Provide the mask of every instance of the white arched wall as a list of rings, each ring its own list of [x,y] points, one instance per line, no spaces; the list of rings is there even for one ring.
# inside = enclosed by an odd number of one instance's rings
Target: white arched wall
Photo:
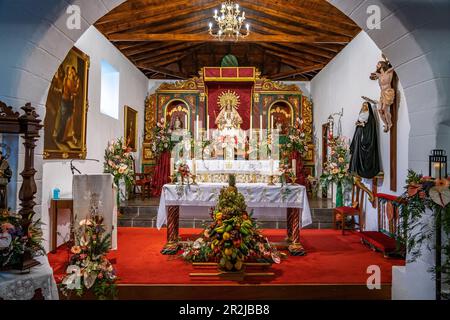
[[[450,86],[450,29],[447,14],[450,4],[447,0],[330,0],[329,2],[342,11],[364,29],[390,60],[396,69],[405,91],[411,126],[409,142],[409,163],[411,168],[425,172],[427,168],[427,156],[430,150],[437,147],[450,151],[450,94],[447,90]],[[88,27],[101,17],[126,0],[17,0],[11,1],[1,0],[0,5],[0,43],[2,43],[0,73],[0,100],[18,108],[28,101],[33,104],[43,119],[45,113],[45,102],[50,82],[57,68],[73,45]],[[69,30],[66,26],[67,15],[66,10],[69,4],[76,4],[81,8],[82,24],[80,30]],[[367,15],[367,7],[373,4],[378,5],[382,11],[382,24],[380,30],[368,30],[366,25]],[[36,211],[40,214],[42,182],[42,157],[37,155],[35,167],[38,171],[36,178],[38,189]],[[41,139],[36,150],[39,155],[43,153],[43,140]],[[19,168],[22,167],[23,150],[19,149]]]

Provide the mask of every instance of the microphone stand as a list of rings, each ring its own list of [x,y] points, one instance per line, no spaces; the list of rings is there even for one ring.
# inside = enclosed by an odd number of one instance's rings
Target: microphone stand
[[[78,174],[83,174],[73,165],[73,161],[78,159],[72,159],[70,162],[70,168],[73,176],[75,174],[75,170]],[[91,161],[100,162],[99,160],[95,159],[80,159],[80,161]]]

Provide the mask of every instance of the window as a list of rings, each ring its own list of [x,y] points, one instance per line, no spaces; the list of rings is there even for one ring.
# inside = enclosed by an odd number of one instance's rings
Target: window
[[[101,91],[100,112],[113,118],[118,119],[119,117],[119,85],[120,73],[112,66],[106,61],[102,60],[101,63]]]

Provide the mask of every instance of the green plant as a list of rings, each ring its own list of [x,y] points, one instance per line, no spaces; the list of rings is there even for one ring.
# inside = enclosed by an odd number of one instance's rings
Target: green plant
[[[435,180],[429,177],[425,177],[409,169],[406,182],[405,191],[401,198],[403,202],[400,211],[402,222],[402,233],[405,235],[399,240],[401,244],[405,245],[409,254],[409,262],[413,262],[419,257],[424,246],[430,249],[429,244],[437,233],[443,232],[445,241],[442,245],[439,245],[440,241],[437,241],[439,247],[434,246],[438,252],[442,251],[444,258],[441,265],[430,270],[435,273],[438,271],[442,273],[444,283],[450,284],[450,244],[449,240],[450,234],[450,179],[441,179]],[[429,209],[431,216],[431,223],[424,221],[424,214]]]

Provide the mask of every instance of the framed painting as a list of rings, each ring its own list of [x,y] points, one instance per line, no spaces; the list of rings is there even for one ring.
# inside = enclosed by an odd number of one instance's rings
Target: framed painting
[[[130,107],[125,105],[124,110],[124,133],[125,141],[128,147],[130,147],[133,152],[137,152],[137,145],[138,141],[137,130],[138,125],[137,121],[138,117],[138,112]]]
[[[90,61],[88,56],[78,49],[74,47],[70,51],[58,69],[52,80],[46,103],[46,115],[44,121],[44,159],[86,159],[86,135],[88,100],[88,81]]]

